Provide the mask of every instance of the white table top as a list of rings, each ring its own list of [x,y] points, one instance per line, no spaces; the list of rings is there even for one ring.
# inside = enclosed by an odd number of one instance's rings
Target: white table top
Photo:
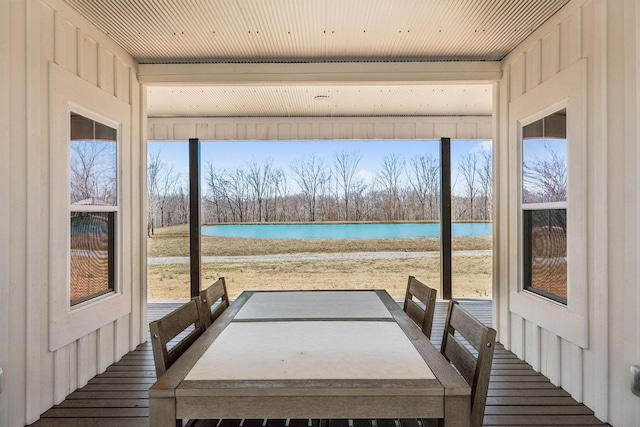
[[[392,315],[374,291],[285,291],[283,292],[257,292],[252,295],[236,315],[234,320],[280,319],[392,319]]]
[[[434,375],[419,353],[396,322],[378,321],[264,321],[260,322],[232,322],[206,351],[186,376],[185,380],[288,380],[311,379],[318,380],[349,379],[434,379]]]

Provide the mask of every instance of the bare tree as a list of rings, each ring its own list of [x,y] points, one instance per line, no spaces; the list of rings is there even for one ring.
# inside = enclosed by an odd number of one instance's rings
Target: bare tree
[[[398,155],[393,153],[383,157],[382,170],[376,175],[376,181],[380,186],[387,197],[385,205],[387,219],[393,220],[400,219],[400,179],[406,162]]]
[[[158,193],[159,193],[158,188],[159,177],[163,163],[162,164],[160,149],[154,154],[149,154],[147,165],[147,206],[148,216],[147,231],[148,237],[152,237],[154,233],[155,221],[155,215]]]
[[[566,158],[550,145],[545,143],[544,148],[544,152],[542,156],[533,156],[530,161],[523,161],[523,178],[525,182],[525,186],[524,202],[531,203],[567,201],[567,167]]]
[[[477,171],[480,181],[480,197],[482,198],[483,208],[483,218],[481,219],[487,220],[491,219],[491,207],[490,202],[492,198],[492,155],[490,151],[482,151],[482,161]]]
[[[342,195],[344,204],[344,220],[349,221],[349,204],[352,193],[354,189],[354,181],[359,163],[362,157],[361,153],[348,153],[345,151],[334,154],[334,172],[337,184],[342,191]]]
[[[367,204],[367,200],[366,193],[369,186],[361,179],[357,179],[353,184],[353,191],[352,189],[355,211],[355,215],[354,217],[355,221],[360,221],[368,218],[371,213],[371,206]]]
[[[285,177],[284,172],[278,168],[272,170],[267,183],[265,194],[265,207],[264,211],[265,217],[265,221],[270,222],[268,221],[276,220],[278,216],[277,212],[278,210],[278,205],[279,195],[281,191],[280,188]]]
[[[91,200],[91,204],[111,205],[115,203],[116,197],[116,168],[117,164],[116,157],[116,146],[114,142],[109,142],[93,140],[73,141],[71,145],[70,164],[71,204],[86,200]]]
[[[432,155],[420,155],[410,159],[410,166],[407,175],[410,185],[419,201],[421,207],[422,219],[434,219],[435,203],[438,193],[438,181],[439,161]],[[429,215],[427,215],[426,208],[427,204],[429,207]]]
[[[227,192],[232,213],[235,221],[244,222],[247,216],[247,208],[249,193],[249,184],[246,173],[242,168],[238,168],[229,173],[226,182]]]
[[[305,202],[307,212],[310,221],[316,221],[316,214],[318,198],[321,190],[328,180],[327,169],[322,158],[312,155],[309,157],[294,162],[289,166],[294,175],[293,178],[301,189]]]
[[[264,215],[263,209],[266,195],[270,185],[272,185],[273,176],[272,159],[266,158],[261,166],[255,159],[253,159],[247,163],[248,169],[246,177],[250,187],[253,192],[254,200],[256,201],[257,207],[256,216],[257,222],[262,222]]]
[[[466,189],[467,206],[462,215],[467,219],[474,219],[474,201],[477,196],[478,191],[477,186],[477,156],[475,152],[471,152],[461,157],[461,158],[458,164],[458,170],[464,181]]]
[[[152,237],[158,218],[160,227],[165,227],[165,217],[170,198],[175,195],[180,178],[180,174],[175,171],[173,165],[169,165],[162,157],[160,149],[156,152],[149,155],[148,160],[147,177],[148,199],[148,236]]]

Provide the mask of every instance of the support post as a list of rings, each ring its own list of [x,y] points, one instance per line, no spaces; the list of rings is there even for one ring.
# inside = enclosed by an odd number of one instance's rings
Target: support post
[[[441,280],[442,298],[449,301],[452,297],[452,250],[451,227],[452,223],[451,206],[451,142],[450,138],[441,138],[440,143],[440,158],[441,162],[440,169],[441,173],[440,204],[440,230],[441,252]]]
[[[201,258],[200,201],[201,197],[200,184],[200,144],[198,138],[193,138],[189,140],[189,190],[190,200],[189,199],[190,212],[190,296],[194,297],[199,295],[201,278]]]

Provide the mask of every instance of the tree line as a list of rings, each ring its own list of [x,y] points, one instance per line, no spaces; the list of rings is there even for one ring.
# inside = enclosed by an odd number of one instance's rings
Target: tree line
[[[440,160],[431,154],[418,155],[407,159],[393,152],[384,157],[372,180],[366,180],[358,174],[362,157],[359,152],[335,152],[328,158],[312,155],[292,162],[287,171],[274,167],[272,159],[249,160],[243,166],[231,169],[220,169],[209,162],[205,165],[202,177],[202,223],[354,221],[426,221],[439,219],[440,199]],[[149,236],[153,234],[154,228],[187,223],[189,215],[189,200],[187,179],[162,158],[161,151],[149,154],[147,184],[148,190]],[[454,220],[492,220],[492,161],[490,151],[468,153],[461,157],[452,175],[455,188],[459,188],[452,197],[452,216]]]

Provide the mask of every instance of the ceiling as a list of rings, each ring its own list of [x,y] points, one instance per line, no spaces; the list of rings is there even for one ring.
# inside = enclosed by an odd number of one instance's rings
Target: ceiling
[[[499,61],[570,0],[524,1],[520,0],[90,0],[64,0],[126,50],[141,64],[222,63],[304,63],[474,61]],[[149,87],[148,112],[150,116],[356,116],[491,115],[491,85],[437,86],[425,85],[363,85],[343,86],[295,84],[229,86],[225,85],[188,86],[184,84],[170,87]]]

